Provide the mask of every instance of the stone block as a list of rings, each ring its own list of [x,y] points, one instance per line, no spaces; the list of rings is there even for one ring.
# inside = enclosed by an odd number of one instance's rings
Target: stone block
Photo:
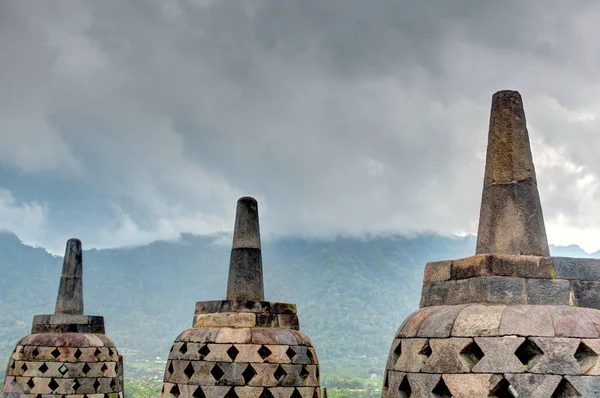
[[[431,354],[431,349],[427,339],[414,338],[412,339],[408,339],[402,340],[401,345],[402,343],[401,353],[395,365],[394,370],[404,372],[420,372],[425,362]]]
[[[488,397],[493,389],[502,379],[502,375],[492,374],[445,374],[441,376],[454,398],[463,398]]]
[[[526,283],[526,279],[520,278],[496,276],[482,276],[484,277],[472,278],[473,283],[471,286],[471,303],[506,304],[524,304],[527,302]]]
[[[463,305],[445,306],[438,307],[438,309],[427,317],[422,323],[417,334],[417,337],[439,337],[437,338],[449,337],[451,333],[453,325],[457,316],[468,304],[461,304]]]
[[[550,257],[531,256],[527,255],[497,254],[480,254],[452,261],[452,272],[451,279],[462,279],[480,276],[507,276],[529,278],[552,278],[552,261]]]
[[[584,307],[596,309],[600,309],[600,282],[590,281],[573,281],[573,290],[574,302],[575,306],[580,307]]]
[[[244,328],[222,328],[218,333],[215,342],[218,343],[232,343],[245,344],[251,342],[251,333],[250,329]]]
[[[444,281],[451,279],[451,271],[452,261],[440,261],[438,262],[431,262],[426,264],[425,267],[423,282],[426,283],[432,283]]]
[[[568,279],[584,281],[600,281],[600,260],[598,259],[575,258],[565,257],[552,257],[556,278],[563,279]]]
[[[396,333],[396,338],[408,338],[416,336],[421,325],[424,320],[441,307],[435,306],[429,306],[414,312],[406,318],[399,328]]]
[[[580,367],[581,373],[587,375],[600,375],[600,339],[582,339],[580,344],[576,350],[575,357]]]
[[[577,391],[581,397],[600,397],[600,377],[590,376],[566,376],[565,378]]]
[[[580,374],[580,368],[575,358],[576,351],[580,343],[580,339],[559,338],[531,337],[530,339],[542,350],[543,354],[538,359],[536,364],[529,369],[529,372],[534,373],[551,374],[574,375]]]
[[[578,308],[574,308],[569,306],[547,306],[552,316],[554,326],[555,336],[560,337],[598,338],[598,332],[594,324],[585,313]]]
[[[537,305],[570,305],[570,283],[568,280],[560,279],[527,279],[528,289],[528,304]]]
[[[215,342],[217,336],[221,329],[219,328],[191,328],[183,332],[177,337],[175,341],[185,341],[203,343]]]
[[[515,356],[515,352],[524,341],[525,337],[510,336],[505,337],[475,337],[475,342],[482,351],[484,355],[479,362],[473,366],[472,371],[476,373],[519,373],[525,370],[524,366],[519,359]]]
[[[494,336],[498,335],[500,326],[501,316],[506,306],[502,305],[494,305],[472,304],[463,309],[457,316],[452,329],[452,336],[462,337],[463,336]]]
[[[561,381],[562,377],[558,375],[524,374],[506,374],[505,377],[509,383],[513,386],[518,393],[519,397],[536,398],[546,398],[551,397],[556,388]]]
[[[428,397],[432,396],[432,392],[436,387],[440,381],[442,375],[438,374],[428,374],[408,373],[408,381],[411,388],[411,396],[416,397]]]
[[[449,338],[445,339],[430,339],[429,343],[431,347],[431,354],[423,366],[423,372],[428,373],[469,373],[471,370],[471,365],[467,359],[461,354],[473,341],[473,339],[467,338]]]
[[[258,328],[251,329],[252,337],[252,344],[279,344],[278,337],[275,330],[266,328],[262,329]]]
[[[217,313],[215,314],[200,314],[195,316],[194,327],[198,328],[207,327],[209,328],[214,327],[256,327],[256,314],[252,313]]]
[[[507,306],[502,315],[499,333],[501,335],[536,336],[554,336],[554,330],[553,321],[549,311],[545,306],[519,305]]]
[[[280,328],[287,328],[297,330],[299,330],[300,326],[299,323],[299,319],[297,315],[289,314],[278,314],[278,323]]]
[[[599,332],[600,334],[600,310],[588,308],[579,307],[581,312],[587,316],[594,324]]]

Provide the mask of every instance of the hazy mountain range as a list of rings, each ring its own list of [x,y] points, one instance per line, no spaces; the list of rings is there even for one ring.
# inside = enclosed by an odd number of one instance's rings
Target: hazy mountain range
[[[322,366],[322,373],[364,376],[370,373],[382,373],[389,345],[398,326],[407,315],[418,308],[423,267],[427,261],[457,258],[472,255],[475,249],[475,237],[446,237],[429,235],[352,238],[338,238],[334,240],[317,240],[289,238],[263,242],[263,260],[266,300],[292,302],[298,305],[301,329],[308,334],[316,347]],[[178,242],[160,241],[138,247],[84,251],[85,314],[105,316],[107,334],[113,338],[124,355],[126,362],[167,356],[174,337],[191,325],[195,301],[225,299],[231,238],[229,234],[209,236],[182,235]],[[62,258],[50,254],[43,249],[26,246],[12,233],[0,233],[0,266],[3,272],[0,281],[0,360],[5,360],[19,338],[29,332],[33,314],[53,313],[62,262]],[[580,257],[600,257],[600,252],[588,254],[576,245],[551,248],[553,255]]]

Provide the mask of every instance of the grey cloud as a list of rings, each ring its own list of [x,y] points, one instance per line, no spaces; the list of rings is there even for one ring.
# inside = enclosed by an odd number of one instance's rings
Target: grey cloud
[[[574,226],[600,222],[600,213],[584,207],[577,181],[587,171],[597,177],[599,141],[594,139],[598,121],[573,121],[581,112],[598,113],[598,80],[593,69],[599,58],[593,51],[600,9],[593,1],[555,2],[403,1],[229,1],[154,1],[55,2],[41,7],[29,0],[1,4],[0,49],[11,56],[0,59],[0,82],[10,89],[0,94],[0,133],[7,144],[0,152],[0,161],[16,172],[46,173],[48,178],[72,182],[63,194],[77,197],[83,189],[105,194],[101,208],[114,207],[113,219],[98,215],[97,228],[88,227],[80,233],[101,245],[114,245],[191,231],[217,230],[231,224],[234,200],[241,194],[255,195],[261,203],[264,232],[278,234],[334,235],[405,231],[476,232],[489,106],[493,91],[514,88],[522,92],[533,138],[541,160],[554,148],[562,148],[560,160],[538,167],[544,211],[549,219],[559,213],[569,214]],[[50,213],[61,210],[60,199],[48,199]],[[573,173],[563,162],[571,160],[586,171]],[[27,140],[41,143],[28,152]]]

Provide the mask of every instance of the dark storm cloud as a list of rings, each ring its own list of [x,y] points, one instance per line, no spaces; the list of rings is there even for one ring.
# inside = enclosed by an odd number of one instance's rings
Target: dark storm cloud
[[[157,238],[172,237],[183,231],[207,232],[230,228],[236,196],[250,194],[259,198],[265,233],[322,235],[434,230],[444,233],[476,231],[490,98],[498,89],[518,89],[524,97],[550,240],[563,243],[570,239],[589,246],[600,216],[596,211],[599,140],[595,139],[600,99],[595,67],[600,59],[595,47],[600,8],[591,1],[557,2],[401,1],[259,1],[7,2],[0,4],[0,71],[0,133],[5,144],[0,150],[5,173],[27,176],[3,185],[14,197],[10,209],[45,208],[42,231],[27,238],[50,246],[74,232],[98,246],[140,243]],[[71,200],[62,201],[57,193],[36,193],[18,186],[39,177]],[[86,214],[84,226],[66,228],[56,220],[67,208],[74,214]],[[32,227],[7,225],[25,236]]]

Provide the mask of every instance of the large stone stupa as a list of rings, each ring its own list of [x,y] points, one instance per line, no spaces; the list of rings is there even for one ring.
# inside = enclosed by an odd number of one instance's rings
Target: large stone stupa
[[[38,315],[34,316],[31,334],[21,339],[10,357],[3,389],[3,396],[13,398],[48,398],[57,396],[79,398],[123,398],[123,362],[112,340],[105,335],[104,320],[102,316],[83,315],[82,256],[81,242],[77,239],[71,239],[67,242],[55,313],[50,315]]]
[[[264,295],[258,208],[256,200],[249,197],[238,199],[230,263],[226,300],[200,302],[196,303],[193,327],[180,334],[171,349],[166,366],[161,398],[320,398],[318,358],[309,338],[299,330],[299,324],[295,304],[290,304],[264,301]]]
[[[476,255],[456,260],[428,263],[425,269],[420,309],[409,316],[397,331],[387,360],[382,397],[540,397],[600,397],[600,338],[600,264],[599,260],[550,257],[521,96],[516,91],[502,91],[493,95]]]

